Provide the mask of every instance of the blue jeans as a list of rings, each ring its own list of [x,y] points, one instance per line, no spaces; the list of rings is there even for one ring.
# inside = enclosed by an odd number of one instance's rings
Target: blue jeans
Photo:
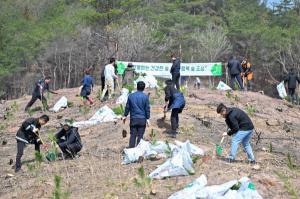
[[[250,141],[253,130],[250,130],[246,131],[239,131],[235,134],[234,134],[232,138],[231,149],[230,153],[229,158],[234,160],[236,156],[238,149],[239,144],[242,143],[244,150],[247,154],[248,159],[249,161],[253,161],[255,160],[251,145],[250,145],[249,141]]]

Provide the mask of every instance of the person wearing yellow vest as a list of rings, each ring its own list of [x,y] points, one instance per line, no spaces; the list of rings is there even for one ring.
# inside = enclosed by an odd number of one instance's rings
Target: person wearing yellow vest
[[[250,90],[250,92],[253,88],[253,70],[254,72],[252,64],[246,59],[244,59],[241,64],[243,69],[243,82],[246,87],[247,85],[247,90]]]

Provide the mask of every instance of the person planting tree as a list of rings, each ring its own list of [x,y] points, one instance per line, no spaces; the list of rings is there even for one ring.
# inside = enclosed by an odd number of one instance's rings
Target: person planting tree
[[[39,132],[41,128],[41,126],[45,125],[49,121],[49,117],[46,115],[42,115],[41,117],[37,118],[29,118],[24,121],[18,131],[16,135],[17,145],[17,151],[15,168],[15,172],[19,172],[21,169],[21,158],[23,155],[24,149],[27,144],[34,144],[35,146],[35,150],[40,153],[40,145],[43,144],[42,140],[41,140]]]
[[[230,156],[225,160],[230,163],[235,161],[236,156],[238,149],[239,144],[242,143],[243,146],[248,158],[249,162],[250,163],[254,164],[256,163],[255,159],[250,142],[251,137],[253,133],[254,127],[253,123],[249,117],[245,112],[238,108],[233,108],[235,107],[229,108],[227,107],[222,103],[218,105],[217,109],[217,113],[221,115],[224,118],[226,123],[228,127],[228,131],[223,133],[223,136],[232,136]]]
[[[165,113],[168,111],[172,110],[171,115],[171,129],[172,127],[171,137],[175,138],[178,133],[177,130],[179,127],[179,113],[183,113],[182,112],[185,106],[185,100],[184,96],[180,91],[176,89],[174,84],[172,80],[166,80],[165,82],[166,86],[164,90],[165,92],[165,104],[164,111]]]
[[[58,93],[49,89],[49,84],[51,81],[51,77],[48,76],[44,79],[39,80],[35,83],[35,87],[32,94],[32,97],[28,104],[26,105],[25,110],[26,111],[34,104],[37,99],[41,100],[43,105],[43,108],[47,110],[48,110],[48,107],[47,100],[44,95],[44,92],[47,91],[54,94],[58,94]]]
[[[77,153],[82,149],[82,144],[80,135],[78,131],[78,128],[73,126],[73,124],[72,120],[68,119],[65,119],[63,123],[61,125],[62,127],[60,131],[55,135],[57,142],[57,144],[61,150],[63,154],[64,158],[72,158],[76,157]]]

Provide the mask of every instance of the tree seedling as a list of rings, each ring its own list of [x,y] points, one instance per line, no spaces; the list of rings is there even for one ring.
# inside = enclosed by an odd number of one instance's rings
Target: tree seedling
[[[149,134],[151,142],[152,145],[156,145],[157,143],[156,134],[154,130],[155,129],[151,129],[151,133]]]
[[[125,110],[124,109],[123,105],[121,103],[120,105],[112,109],[115,114],[118,115],[124,115]]]
[[[68,192],[62,192],[61,187],[61,179],[63,178],[59,177],[61,176],[55,175],[54,181],[55,185],[55,188],[52,194],[52,199],[65,199],[69,197],[70,193]]]
[[[142,188],[146,198],[152,193],[152,179],[148,176],[145,175],[145,171],[143,166],[142,166],[138,168],[137,175],[133,180],[133,184],[134,183],[136,187]]]

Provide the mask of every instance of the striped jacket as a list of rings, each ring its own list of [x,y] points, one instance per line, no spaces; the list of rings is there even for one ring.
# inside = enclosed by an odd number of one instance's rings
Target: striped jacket
[[[33,132],[33,128],[34,130],[36,128],[40,130],[41,126],[38,121],[38,118],[28,118],[23,122],[16,135],[16,140],[19,141],[23,142],[27,144],[33,144],[37,142],[38,136],[38,135]]]

